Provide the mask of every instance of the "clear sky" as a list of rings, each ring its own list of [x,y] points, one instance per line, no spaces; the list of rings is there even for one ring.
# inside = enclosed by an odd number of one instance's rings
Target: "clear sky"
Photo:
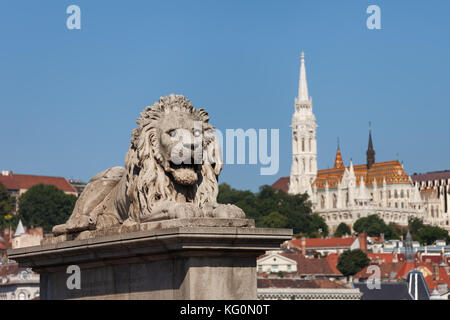
[[[339,136],[344,162],[364,163],[368,139],[368,122],[372,121],[377,162],[400,159],[408,173],[450,169],[450,113],[448,96],[450,91],[450,2],[443,0],[411,1],[320,0],[270,1],[200,0],[184,1],[0,0],[0,135],[1,141],[0,168],[20,173],[59,176],[86,180],[106,168],[123,164],[135,120],[144,107],[171,93],[185,94],[195,106],[207,109],[215,126],[222,130],[229,128],[280,128],[280,170],[277,176],[261,176],[259,165],[226,165],[220,180],[236,188],[256,190],[263,184],[271,184],[281,176],[289,175],[291,162],[291,136],[290,125],[298,84],[300,52],[305,50],[308,81],[318,125],[318,169],[333,166],[337,140]],[[380,7],[382,30],[368,30],[366,8],[373,3]],[[68,30],[66,8],[73,3],[81,8],[81,30]]]

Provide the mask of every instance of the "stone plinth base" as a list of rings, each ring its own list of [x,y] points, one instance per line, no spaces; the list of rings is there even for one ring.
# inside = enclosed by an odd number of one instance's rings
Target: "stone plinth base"
[[[8,252],[9,258],[18,262],[21,267],[30,267],[40,274],[40,291],[41,299],[222,299],[256,299],[256,258],[267,250],[277,249],[282,242],[291,238],[293,230],[281,229],[263,229],[251,227],[225,227],[197,226],[194,220],[187,227],[173,221],[165,226],[169,228],[120,233],[100,237],[50,243],[39,246],[12,250]],[[80,267],[81,289],[68,290],[67,281],[71,274],[67,274],[67,268],[72,264]]]

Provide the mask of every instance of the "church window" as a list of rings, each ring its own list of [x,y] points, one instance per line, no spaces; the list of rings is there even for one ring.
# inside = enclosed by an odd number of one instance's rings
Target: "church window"
[[[309,142],[309,152],[312,152],[312,140],[310,137]]]
[[[407,191],[407,198],[411,197],[410,196],[410,193],[408,189]]]
[[[325,207],[325,198],[322,194],[321,199],[321,203],[320,201],[321,204],[321,208],[324,209]]]
[[[381,190],[379,194],[380,196],[381,201],[383,198],[383,193]]]
[[[305,150],[305,140],[306,139],[302,138],[302,152],[306,151]]]
[[[394,198],[397,199],[398,197],[398,193],[396,189],[394,192]]]
[[[391,199],[391,190],[389,190],[388,193],[388,198]]]
[[[306,165],[304,157],[302,160],[303,168],[303,173],[306,172]]]
[[[435,207],[431,206],[431,217],[434,217],[434,208]]]
[[[337,198],[335,194],[333,194],[333,208],[337,208]]]
[[[404,190],[401,190],[401,192],[400,197],[403,198],[404,198]]]

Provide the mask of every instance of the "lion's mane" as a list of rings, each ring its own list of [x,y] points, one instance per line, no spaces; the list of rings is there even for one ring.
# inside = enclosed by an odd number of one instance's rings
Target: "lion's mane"
[[[201,208],[215,204],[218,192],[218,183],[217,178],[222,167],[220,148],[213,132],[215,128],[209,123],[209,114],[203,109],[195,109],[183,95],[171,95],[166,97],[162,97],[159,101],[145,109],[137,121],[138,126],[133,132],[130,147],[126,157],[125,166],[127,178],[127,184],[126,193],[130,206],[128,213],[134,221],[141,221],[142,216],[151,216],[152,206],[161,201],[190,202]],[[194,186],[182,186],[175,183],[173,179],[164,169],[164,160],[160,151],[159,137],[161,128],[159,122],[162,117],[170,116],[173,112],[184,113],[195,121],[201,121],[203,129],[203,161],[201,169],[201,175]],[[180,194],[186,199],[180,201]]]

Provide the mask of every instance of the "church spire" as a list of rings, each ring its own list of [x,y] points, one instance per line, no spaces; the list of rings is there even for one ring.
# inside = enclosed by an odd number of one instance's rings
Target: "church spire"
[[[298,99],[300,101],[308,101],[309,99],[308,89],[306,75],[305,61],[305,57],[304,52],[302,52],[301,57],[300,76],[299,82]]]
[[[344,166],[340,149],[339,138],[338,139],[338,143],[336,156],[334,166],[335,169],[343,168]]]
[[[367,152],[367,169],[370,169],[373,165],[375,162],[375,151],[373,147],[372,136],[372,131],[371,124],[369,121],[369,142]]]

